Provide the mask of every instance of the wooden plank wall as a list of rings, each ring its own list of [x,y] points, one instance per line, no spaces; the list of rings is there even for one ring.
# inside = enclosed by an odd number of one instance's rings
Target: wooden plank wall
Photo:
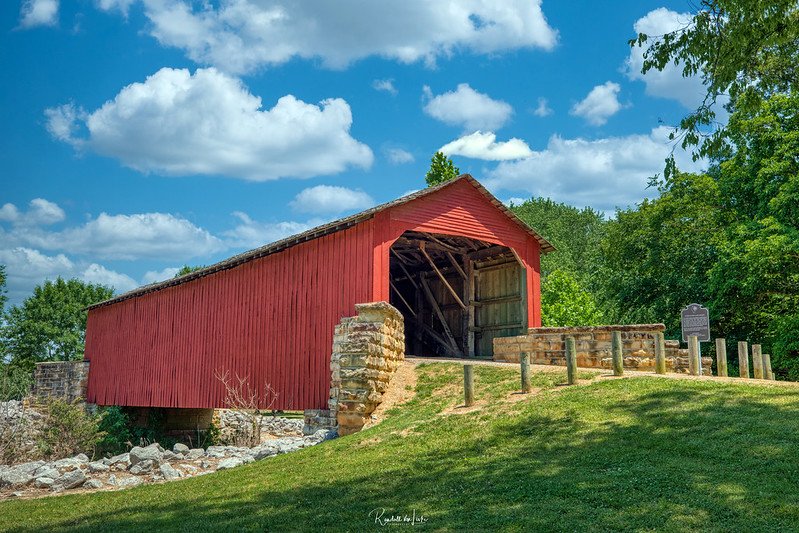
[[[354,303],[371,301],[373,238],[371,219],[349,228],[197,280],[90,311],[87,331],[86,359],[91,361],[87,401],[103,405],[178,407],[223,407],[224,389],[213,373],[224,370],[248,377],[261,388],[267,383],[276,390],[277,397],[262,400],[276,409],[326,408],[329,391],[333,327],[342,317],[355,315]]]

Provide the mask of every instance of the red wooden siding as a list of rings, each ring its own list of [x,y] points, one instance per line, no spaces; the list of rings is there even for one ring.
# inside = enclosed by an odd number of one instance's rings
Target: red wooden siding
[[[85,357],[90,363],[87,401],[103,405],[203,408],[223,407],[224,389],[214,373],[227,371],[246,377],[259,388],[269,383],[277,394],[272,407],[276,409],[327,408],[333,328],[343,316],[354,316],[356,303],[389,300],[389,248],[404,231],[412,230],[463,236],[512,247],[523,261],[527,275],[528,325],[540,326],[539,241],[497,207],[468,179],[461,179],[429,194],[398,205],[389,205],[352,226],[308,240],[262,257],[185,282],[89,309]]]
[[[86,359],[90,361],[88,401],[104,405],[179,407],[223,407],[224,389],[213,373],[226,370],[250,377],[252,384],[270,384],[277,393],[273,409],[326,408],[329,389],[333,328],[343,316],[353,316],[355,303],[371,301],[372,220],[368,220],[349,228],[187,283],[91,310],[87,326]]]
[[[376,225],[375,235],[382,245],[375,247],[375,291],[372,299],[389,301],[388,271],[389,249],[392,243],[404,232],[409,230],[463,236],[510,247],[518,254],[525,266],[527,279],[528,327],[537,327],[541,325],[540,303],[540,245],[531,235],[490,202],[469,180],[458,180],[442,194],[430,195],[380,213],[381,218],[375,217]]]

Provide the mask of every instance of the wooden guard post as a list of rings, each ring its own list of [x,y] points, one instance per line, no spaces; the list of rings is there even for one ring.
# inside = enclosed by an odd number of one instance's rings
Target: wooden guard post
[[[716,338],[715,341],[716,349],[717,371],[718,376],[723,377],[727,377],[728,375],[727,361],[726,340],[723,338]]]
[[[612,331],[612,341],[611,345],[612,353],[612,358],[613,376],[623,376],[623,358],[621,332],[619,331]]]
[[[464,384],[465,406],[468,407],[474,405],[474,380],[473,365],[467,363],[464,367]]]
[[[530,375],[529,354],[525,352],[522,352],[520,357],[521,361],[521,389],[522,393],[530,393],[532,389]]]
[[[566,346],[566,354],[567,380],[569,385],[575,385],[577,378],[576,344],[574,336],[567,336],[565,340]]]
[[[739,373],[740,378],[750,378],[748,356],[748,343],[745,341],[739,341],[738,344]]]
[[[664,333],[659,331],[655,333],[655,372],[658,374],[666,374],[665,346],[665,340]]]

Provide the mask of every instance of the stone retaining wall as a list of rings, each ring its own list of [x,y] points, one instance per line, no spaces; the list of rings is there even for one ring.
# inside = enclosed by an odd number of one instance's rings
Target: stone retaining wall
[[[339,435],[345,435],[359,431],[367,421],[370,415],[379,404],[393,374],[404,359],[404,319],[400,312],[386,302],[356,304],[357,316],[345,318],[335,327],[331,363],[331,387],[328,413],[321,411],[306,414],[320,422],[330,422],[333,418],[337,422]]]
[[[573,336],[576,342],[577,356],[577,363],[579,367],[608,369],[612,367],[611,342],[612,331],[621,331],[624,367],[629,369],[654,371],[654,345],[655,333],[665,331],[664,324],[637,324],[635,325],[617,325],[586,327],[552,327],[530,328],[525,335],[511,337],[495,338],[493,344],[495,361],[519,362],[521,352],[530,353],[530,364],[565,365],[565,336]],[[688,373],[688,349],[680,349],[678,340],[665,340],[667,371],[682,373]],[[712,358],[703,356],[702,361],[703,374],[711,375]]]
[[[59,398],[70,402],[80,398],[85,398],[87,389],[89,366],[89,361],[58,361],[37,363],[34,375],[34,381],[31,393],[35,400],[44,400],[48,398]]]

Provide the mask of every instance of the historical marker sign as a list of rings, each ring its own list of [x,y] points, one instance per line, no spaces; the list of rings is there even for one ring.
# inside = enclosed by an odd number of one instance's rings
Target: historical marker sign
[[[695,335],[700,342],[710,341],[710,326],[708,309],[698,304],[694,303],[689,305],[681,311],[682,334],[682,338],[684,342],[688,341],[689,336]]]

